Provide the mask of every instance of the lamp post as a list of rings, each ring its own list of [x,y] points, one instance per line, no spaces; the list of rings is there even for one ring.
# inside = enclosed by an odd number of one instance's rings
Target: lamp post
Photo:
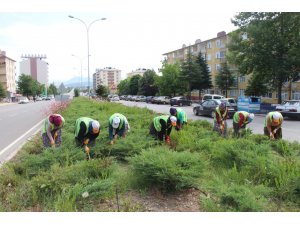
[[[98,21],[102,20],[106,20],[106,18],[97,19],[88,24],[87,24],[82,20],[73,16],[69,15],[69,18],[75,19],[81,21],[79,22],[83,23],[86,29],[87,35],[87,50],[88,72],[88,95],[90,99],[90,77],[89,60],[89,55],[90,57],[89,50],[89,30],[92,24]]]

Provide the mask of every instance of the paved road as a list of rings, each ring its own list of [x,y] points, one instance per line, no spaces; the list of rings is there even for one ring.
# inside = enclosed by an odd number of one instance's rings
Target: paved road
[[[45,118],[49,104],[54,100],[49,101],[31,102],[27,104],[12,104],[0,105],[0,122],[1,126],[0,133],[0,162],[2,163],[10,159],[15,153],[27,140],[29,138],[41,128],[42,120]]]
[[[300,121],[296,121],[285,119],[282,127],[283,129],[283,139],[291,141],[296,141],[300,142]],[[145,107],[152,110],[160,113],[164,113],[169,114],[170,105],[164,105],[150,104],[143,102],[119,101],[121,103],[128,106],[130,106]],[[251,123],[246,127],[251,129],[254,133],[259,134],[263,134],[263,128],[265,115],[256,115],[252,123]],[[200,116],[195,116],[193,112],[193,107],[191,106],[184,106],[180,108],[182,108],[186,111],[188,119],[198,120],[200,119],[204,119],[213,122],[213,119],[208,117]],[[232,127],[232,119],[228,119],[228,127]]]

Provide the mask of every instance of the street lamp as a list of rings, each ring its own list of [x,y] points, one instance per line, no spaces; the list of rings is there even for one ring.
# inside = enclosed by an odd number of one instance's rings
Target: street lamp
[[[67,17],[78,20],[83,23],[86,29],[87,33],[87,51],[88,67],[88,95],[90,99],[90,77],[89,60],[89,55],[90,57],[89,50],[89,30],[92,24],[98,21],[102,20],[106,20],[106,18],[97,19],[88,24],[88,25],[82,20],[73,16],[70,15]]]

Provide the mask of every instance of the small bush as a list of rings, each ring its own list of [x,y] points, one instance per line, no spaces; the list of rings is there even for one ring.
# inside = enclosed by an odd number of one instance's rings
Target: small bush
[[[149,187],[155,187],[164,191],[168,191],[179,190],[186,188],[192,187],[196,187],[197,179],[201,177],[201,174],[204,168],[205,164],[200,155],[196,153],[182,152],[178,152],[170,151],[166,148],[163,147],[147,151],[142,151],[141,154],[134,157],[129,160],[133,168],[135,175],[139,178],[140,182]]]

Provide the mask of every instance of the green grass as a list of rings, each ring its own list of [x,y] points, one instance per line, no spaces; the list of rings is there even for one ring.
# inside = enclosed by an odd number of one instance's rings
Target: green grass
[[[127,191],[143,192],[146,196],[149,190],[155,188],[163,193],[180,191],[192,187],[198,189],[202,193],[199,198],[202,210],[218,212],[229,211],[300,211],[300,162],[299,158],[300,146],[298,142],[276,141],[271,141],[263,135],[247,133],[241,138],[237,139],[232,138],[229,130],[229,137],[225,139],[219,136],[216,132],[212,132],[212,124],[204,120],[190,121],[180,132],[172,131],[171,136],[172,144],[168,146],[155,140],[148,134],[151,121],[157,114],[145,108],[127,107],[117,103],[99,102],[80,97],[73,100],[66,110],[61,112],[66,120],[62,133],[62,146],[55,149],[48,148],[44,149],[39,134],[24,146],[14,159],[0,168],[0,211],[117,211],[116,205],[110,206],[103,206],[103,202],[107,201],[116,202],[116,191],[121,196],[126,196]],[[74,140],[74,127],[76,119],[82,116],[86,116],[99,120],[101,125],[101,131],[95,146],[91,148],[92,160],[87,161],[83,149],[76,147]],[[119,138],[115,145],[109,145],[108,130],[108,119],[114,112],[120,112],[126,116],[130,124],[131,130],[125,139]],[[140,211],[142,203],[138,204],[132,202],[128,199],[121,199],[121,211]]]

